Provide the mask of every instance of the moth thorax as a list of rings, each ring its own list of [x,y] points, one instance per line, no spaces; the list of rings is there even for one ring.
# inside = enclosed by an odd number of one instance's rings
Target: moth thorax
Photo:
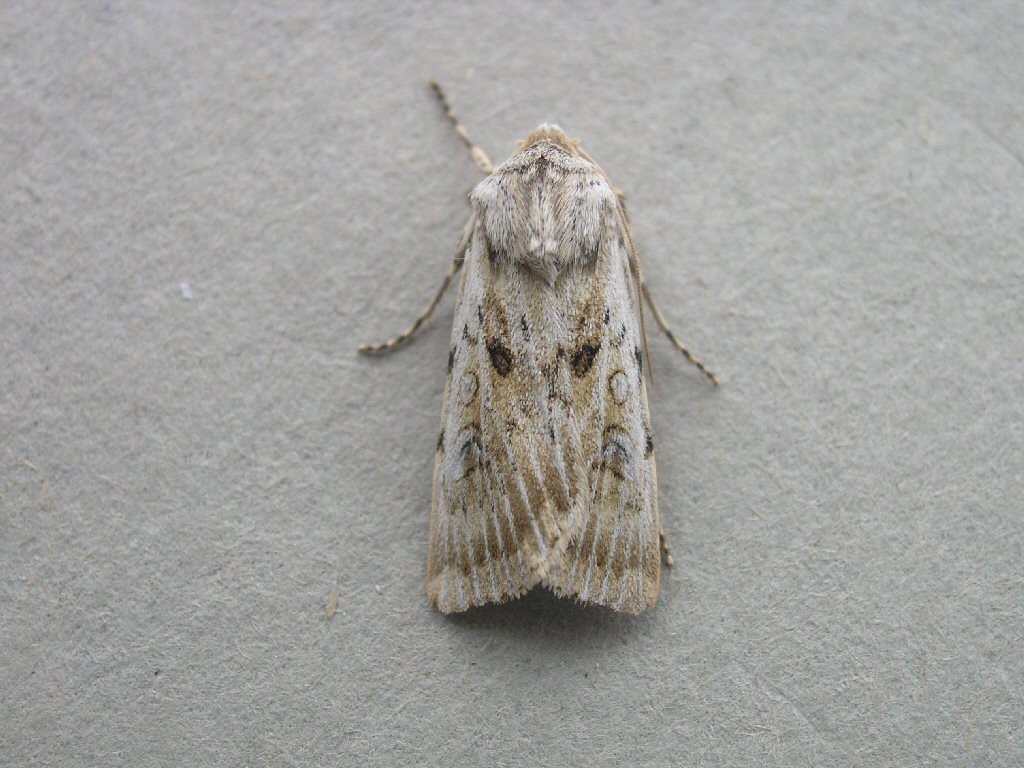
[[[592,266],[596,262],[603,241],[616,236],[615,197],[608,183],[588,166],[567,168],[542,156],[512,172],[495,174],[479,184],[473,195],[484,231],[489,258],[492,264],[523,268],[549,283],[571,268]]]

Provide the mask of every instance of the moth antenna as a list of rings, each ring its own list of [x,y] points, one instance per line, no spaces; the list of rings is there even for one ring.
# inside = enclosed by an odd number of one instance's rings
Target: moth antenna
[[[451,263],[449,271],[444,278],[441,285],[427,308],[420,314],[406,331],[382,343],[360,345],[357,350],[360,354],[369,355],[380,355],[389,353],[403,346],[411,341],[424,323],[430,318],[456,275],[464,264],[465,254],[477,219],[474,213],[467,224],[454,257]]]
[[[461,266],[461,261],[453,261],[451,270],[444,278],[441,285],[428,306],[415,320],[411,326],[404,332],[384,342],[375,344],[362,344],[356,349],[361,355],[379,355],[391,352],[410,342],[415,336],[421,327],[431,316],[447,290],[455,274]]]
[[[633,273],[635,290],[637,295],[637,303],[643,347],[643,354],[647,361],[647,369],[648,379],[653,389],[654,383],[653,364],[649,352],[648,339],[645,315],[643,311],[643,293],[645,286],[642,274],[640,262],[623,203],[622,196],[617,193],[617,208],[628,253],[629,262]],[[589,156],[583,151],[584,156],[589,160]]]
[[[666,335],[675,348],[693,365],[705,375],[715,387],[720,386],[720,381],[716,374],[710,370],[680,342],[668,325],[656,304],[646,283],[641,282],[644,297],[659,327]]]
[[[648,375],[650,383],[654,387],[653,365],[649,354],[645,320],[642,305],[645,299],[659,327],[683,356],[709,379],[714,386],[720,386],[720,381],[716,374],[711,371],[679,341],[668,325],[654,301],[649,288],[643,278],[639,258],[629,225],[624,203],[624,193],[612,185],[616,198],[617,209],[622,226],[637,289],[641,330],[644,348],[644,354],[648,361]],[[611,184],[609,177],[581,147],[579,153],[593,165],[598,172]]]
[[[493,171],[493,164],[485,151],[472,140],[453,107],[450,104],[440,84],[432,79],[429,84],[439,101],[454,129],[469,150],[471,158],[477,167],[484,173],[490,175]]]

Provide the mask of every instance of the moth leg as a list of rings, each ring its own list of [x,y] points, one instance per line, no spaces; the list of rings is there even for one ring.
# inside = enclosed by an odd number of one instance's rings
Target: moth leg
[[[454,129],[469,150],[472,159],[476,166],[484,173],[490,175],[493,171],[493,165],[486,152],[473,141],[459,119],[457,114],[448,101],[446,96],[438,82],[432,80],[429,84],[439,101]]]
[[[374,344],[363,344],[358,347],[358,352],[367,355],[378,355],[388,353],[411,341],[420,328],[432,315],[456,275],[463,266],[465,254],[475,227],[476,216],[472,215],[468,221],[460,241],[459,246],[451,263],[449,271],[431,302],[406,331],[391,339],[382,343]]]
[[[669,340],[682,355],[708,378],[715,386],[719,386],[720,382],[716,374],[707,369],[703,363],[688,350],[686,346],[681,343],[669,327],[654,300],[647,284],[641,279],[640,284],[643,295],[660,329],[665,333]]]
[[[663,528],[659,527],[659,534],[660,546],[663,559],[666,565],[670,567],[674,566],[674,562],[668,540]]]

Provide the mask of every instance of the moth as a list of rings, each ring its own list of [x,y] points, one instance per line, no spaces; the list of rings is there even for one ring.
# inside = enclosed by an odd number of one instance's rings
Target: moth
[[[680,352],[717,386],[718,379],[671,334],[644,281],[623,198],[597,163],[556,125],[540,124],[507,161],[494,168],[485,152],[471,140],[438,84],[430,84],[479,169],[488,175],[470,193],[472,211],[449,270],[433,300],[407,331],[384,343],[359,347],[363,354],[382,354],[408,343],[432,314],[452,281],[461,273],[447,364],[447,379],[435,463],[426,586],[429,601],[446,614],[510,600],[541,584],[560,595],[636,615],[657,603],[662,554],[671,562],[658,514],[655,458],[644,372],[646,341],[642,304],[645,300],[657,323]]]

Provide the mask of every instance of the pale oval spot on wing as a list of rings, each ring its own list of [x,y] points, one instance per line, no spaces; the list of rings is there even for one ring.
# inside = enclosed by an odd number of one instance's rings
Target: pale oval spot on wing
[[[621,404],[625,402],[629,393],[629,383],[626,374],[620,370],[612,374],[609,378],[609,388],[616,403]]]
[[[471,372],[467,372],[462,375],[459,387],[459,399],[462,404],[469,404],[475,397],[478,387],[478,380],[475,374]]]

